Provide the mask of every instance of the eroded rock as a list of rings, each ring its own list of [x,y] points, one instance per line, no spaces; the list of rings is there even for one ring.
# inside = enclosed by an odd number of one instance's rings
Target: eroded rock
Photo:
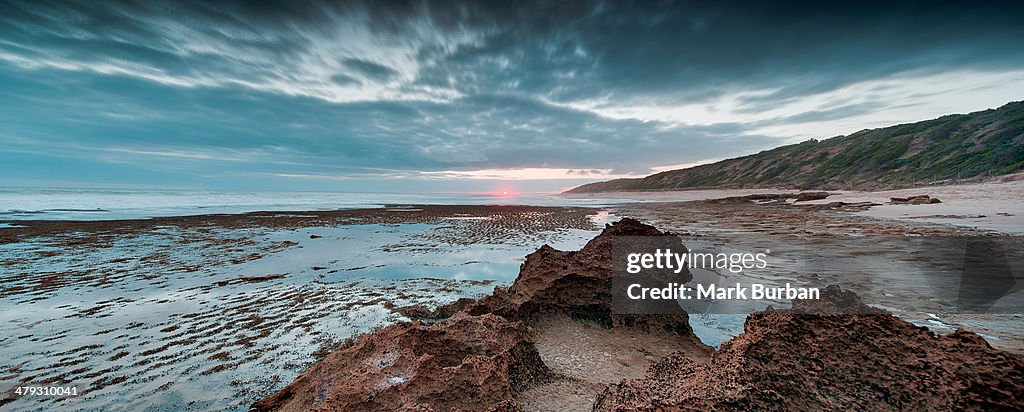
[[[807,201],[820,200],[825,199],[830,196],[830,193],[822,191],[817,192],[802,192],[797,195],[795,201],[798,202]]]
[[[429,327],[419,323],[401,323],[361,336],[316,364],[279,392],[254,404],[252,410],[305,411],[424,410],[501,410],[504,405],[514,410],[514,404],[508,404],[514,392],[522,389],[534,380],[543,378],[547,371],[532,342],[529,330],[523,323],[510,321],[492,314],[476,316],[461,313]]]
[[[890,197],[891,204],[907,204],[911,205],[930,204],[943,203],[937,198],[933,198],[928,195],[917,195],[903,198],[899,197]]]
[[[989,409],[1020,410],[1024,404],[1019,395],[1024,392],[1024,361],[1021,357],[993,349],[978,335],[963,330],[941,337],[925,328],[915,326],[877,309],[867,309],[854,293],[831,287],[823,291],[821,302],[795,302],[795,310],[758,312],[747,317],[744,333],[725,343],[708,363],[698,363],[679,355],[667,357],[651,367],[644,378],[610,386],[595,402],[595,411],[632,411],[662,409],[735,410],[944,410]],[[876,314],[850,314],[871,311]]]
[[[576,392],[604,388],[594,401],[594,409],[605,411],[704,409],[749,410],[817,410],[826,409],[891,410],[1024,409],[1024,358],[991,348],[980,336],[963,330],[944,337],[867,306],[853,293],[832,286],[823,290],[819,301],[794,301],[794,309],[761,311],[748,316],[743,333],[727,342],[709,358],[698,348],[643,360],[653,362],[643,377],[610,384],[585,379],[595,371],[563,370],[574,362],[545,364],[535,330],[545,330],[550,341],[552,330],[541,325],[554,319],[588,319],[632,333],[638,325],[651,333],[693,337],[685,315],[617,317],[610,312],[611,243],[614,236],[655,236],[667,234],[632,219],[625,219],[607,228],[578,252],[564,252],[545,246],[528,256],[514,285],[474,302],[463,301],[431,311],[424,309],[408,312],[433,317],[455,314],[430,326],[420,322],[402,323],[357,338],[312,367],[279,392],[254,404],[254,410],[306,411],[416,410],[519,411],[521,395],[534,390],[532,400],[553,395],[590,399]],[[570,352],[563,356],[605,356],[612,361],[585,364],[630,364],[631,360],[611,353]],[[577,330],[589,327],[570,323]]]
[[[519,410],[515,395],[535,383],[558,379],[542,361],[535,345],[532,324],[543,316],[557,315],[576,319],[597,320],[610,326],[621,325],[638,326],[693,337],[686,316],[611,316],[612,238],[619,236],[666,236],[670,235],[633,219],[624,219],[607,227],[578,252],[567,252],[544,246],[528,256],[515,282],[509,289],[496,288],[493,294],[475,302],[463,300],[432,310],[420,307],[393,308],[404,315],[437,322],[429,325],[419,322],[397,324],[359,337],[316,364],[279,392],[256,403],[252,409],[264,411],[347,410],[471,410],[476,411]]]

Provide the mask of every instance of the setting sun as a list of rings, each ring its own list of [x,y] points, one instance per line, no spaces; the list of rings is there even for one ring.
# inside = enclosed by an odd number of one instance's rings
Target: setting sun
[[[485,192],[487,195],[506,198],[519,196],[521,193],[511,188],[499,188],[488,192]]]

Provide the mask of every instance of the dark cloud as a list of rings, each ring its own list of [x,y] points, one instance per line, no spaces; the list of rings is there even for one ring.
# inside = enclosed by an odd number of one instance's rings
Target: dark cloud
[[[748,125],[746,127],[757,127],[784,124],[818,122],[839,119],[873,113],[888,107],[880,102],[864,102],[866,103],[846,104],[822,110],[812,110],[789,116],[767,120]]]
[[[398,75],[398,72],[384,65],[361,59],[350,58],[344,60],[343,63],[347,68],[359,73],[368,78],[380,81],[386,81]]]
[[[1010,3],[980,5],[969,3],[935,2],[860,2],[840,4],[833,2],[695,2],[612,2],[608,3],[573,3],[561,8],[527,8],[521,13],[509,13],[511,22],[495,16],[494,29],[481,42],[463,46],[428,72],[423,81],[441,83],[453,73],[464,74],[456,86],[469,91],[494,86],[567,100],[612,94],[624,98],[637,95],[680,101],[701,99],[736,88],[780,88],[765,101],[830,90],[858,81],[913,70],[949,70],[953,67],[1019,67],[1024,59],[1024,51],[1014,45],[1024,38],[1024,25],[1020,25],[1021,7]]]
[[[335,74],[330,77],[330,80],[335,84],[341,86],[357,85],[362,83],[361,81],[351,76],[344,74]]]
[[[720,125],[700,127],[668,127],[656,122],[605,119],[592,113],[552,106],[533,99],[500,95],[477,95],[446,103],[391,102],[328,104],[310,98],[241,91],[227,94],[218,89],[170,87],[139,80],[92,75],[79,77],[75,84],[59,83],[62,72],[49,72],[0,77],[0,103],[9,108],[0,115],[6,134],[71,147],[145,149],[153,147],[184,152],[223,153],[240,158],[229,161],[263,162],[265,157],[246,157],[244,153],[276,153],[273,158],[310,166],[287,169],[307,172],[339,166],[361,168],[365,171],[379,168],[428,171],[534,167],[583,168],[585,172],[595,165],[620,171],[647,172],[647,165],[677,162],[679,151],[700,158],[724,156],[732,150],[754,150],[781,142],[776,138],[735,137],[733,128]],[[48,102],[45,106],[29,104],[33,101]]]
[[[505,91],[543,95],[559,102],[610,95],[622,98],[651,97],[680,101],[703,98],[737,87],[780,88],[775,94],[750,100],[752,104],[834,89],[853,82],[911,70],[948,70],[952,67],[1019,67],[1024,60],[1022,8],[1015,2],[801,2],[568,2],[505,3],[493,2],[104,2],[15,3],[4,6],[4,17],[0,19],[11,52],[25,56],[54,55],[79,62],[118,61],[135,62],[180,75],[209,75],[256,81],[282,75],[259,62],[285,62],[307,52],[326,39],[345,43],[344,26],[363,25],[382,43],[410,44],[423,60],[416,84],[447,87],[468,93]],[[341,60],[353,73],[386,80],[398,74],[393,67],[365,56],[348,56]],[[189,35],[220,48],[204,54],[184,53],[166,28],[173,22],[192,31]],[[445,41],[461,34],[476,38],[463,43]],[[434,35],[442,41],[425,41]]]
[[[780,144],[791,136],[762,136],[760,127],[842,119],[894,107],[898,103],[880,100],[837,102],[754,122],[664,122],[604,117],[600,107],[625,108],[698,104],[739,91],[767,91],[737,98],[733,112],[752,115],[862,81],[902,74],[924,75],[965,69],[994,72],[1024,68],[1024,15],[1014,2],[678,2],[674,1],[450,2],[402,1],[372,2],[127,1],[115,2],[42,1],[0,2],[0,138],[26,152],[74,155],[67,147],[77,147],[111,161],[132,162],[130,153],[162,150],[197,173],[385,174],[395,172],[539,167],[568,168],[577,176],[593,176],[605,169],[644,174],[650,167],[738,155]]]

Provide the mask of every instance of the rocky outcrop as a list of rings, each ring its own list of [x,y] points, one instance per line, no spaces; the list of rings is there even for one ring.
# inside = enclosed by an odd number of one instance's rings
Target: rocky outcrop
[[[533,345],[528,328],[522,323],[509,321],[491,314],[476,316],[461,313],[429,327],[419,323],[403,323],[361,336],[316,364],[279,392],[252,405],[254,410],[304,411],[312,410],[337,411],[394,410],[487,410],[512,399],[512,393],[546,374],[546,369]]]
[[[685,336],[693,340],[686,315],[617,316],[611,312],[612,240],[618,236],[658,236],[667,234],[632,219],[625,219],[607,228],[578,252],[564,252],[545,246],[528,256],[514,284],[477,301],[463,300],[439,309],[407,311],[410,316],[422,315],[437,323],[410,322],[398,324],[358,337],[320,361],[279,392],[252,405],[254,410],[308,411],[410,410],[517,411],[524,392],[551,393],[551,382],[580,387],[597,385],[596,411],[630,411],[695,409],[758,410],[810,410],[833,409],[880,410],[916,409],[935,410],[982,409],[1024,409],[1024,358],[993,349],[980,336],[963,330],[943,337],[864,304],[854,293],[834,287],[824,289],[818,301],[795,301],[793,309],[758,312],[747,317],[744,333],[727,342],[707,360],[681,350],[658,359],[630,379],[604,386],[623,377],[619,372],[603,383],[585,382],[585,376],[603,371],[579,369],[570,376],[562,363],[546,364],[538,336],[551,337],[552,330],[538,327],[555,317],[601,321],[600,326],[624,331],[631,346],[637,326],[659,336]],[[584,356],[617,358],[607,353],[583,353]]]
[[[417,410],[519,410],[514,395],[534,383],[553,378],[538,354],[530,325],[542,315],[558,314],[615,325],[645,326],[677,334],[692,335],[686,316],[613,316],[611,312],[612,238],[623,236],[666,236],[670,235],[633,219],[624,219],[608,227],[579,251],[567,252],[544,246],[527,257],[514,284],[508,289],[496,288],[493,294],[477,301],[461,300],[433,311],[422,308],[394,308],[405,314],[435,323],[428,325],[420,321],[398,324],[359,337],[316,364],[279,392],[254,404],[253,410],[307,411]]]
[[[830,196],[830,193],[821,191],[816,192],[802,192],[798,194],[795,200],[797,202],[807,201],[820,200],[825,199]]]
[[[711,201],[723,203],[750,201],[761,203],[785,203],[785,200],[792,199],[796,202],[800,202],[827,199],[832,193],[821,191],[815,192],[783,193],[758,193],[741,196],[736,196],[713,199]]]
[[[929,204],[942,203],[938,198],[933,198],[928,195],[917,195],[904,198],[896,197],[890,197],[891,204],[907,204],[912,205]]]
[[[460,298],[454,302],[431,309],[423,305],[401,306],[397,306],[390,302],[385,302],[383,306],[388,309],[400,314],[408,318],[417,320],[423,323],[434,323],[438,321],[446,319],[460,312],[465,308],[475,303],[475,299],[465,298]]]
[[[566,313],[575,318],[590,319],[601,323],[656,326],[674,330],[681,334],[691,334],[685,314],[674,316],[641,316],[613,315],[611,310],[612,298],[612,243],[614,238],[630,236],[666,237],[666,241],[675,241],[675,249],[685,254],[685,247],[669,233],[660,231],[634,219],[626,218],[606,227],[601,234],[590,241],[580,251],[560,251],[545,245],[527,257],[520,270],[520,274],[509,289],[496,289],[494,293],[467,307],[467,311],[474,314],[493,313],[507,318],[531,322],[541,315],[552,312]],[[683,272],[679,279],[684,282],[690,280],[688,272]]]
[[[821,302],[797,302],[793,310],[760,312],[748,316],[744,333],[725,343],[708,363],[699,363],[678,355],[666,357],[651,367],[644,378],[610,386],[597,400],[595,409],[603,411],[631,411],[667,409],[725,410],[965,410],[997,409],[1020,410],[1024,403],[1019,395],[1024,392],[1024,361],[1018,356],[992,349],[978,334],[962,331],[941,337],[881,311],[865,307],[852,292],[829,288],[823,292]]]

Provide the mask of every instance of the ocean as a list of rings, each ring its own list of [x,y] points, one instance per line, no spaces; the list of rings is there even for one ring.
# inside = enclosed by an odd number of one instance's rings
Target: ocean
[[[0,188],[0,220],[109,220],[209,214],[230,214],[260,211],[302,211],[371,208],[394,204],[487,205],[583,206],[601,206],[625,201],[612,199],[568,199],[555,194],[524,194],[504,196],[472,193],[402,194],[388,193],[302,192],[252,192],[177,190],[80,189],[44,188]]]

